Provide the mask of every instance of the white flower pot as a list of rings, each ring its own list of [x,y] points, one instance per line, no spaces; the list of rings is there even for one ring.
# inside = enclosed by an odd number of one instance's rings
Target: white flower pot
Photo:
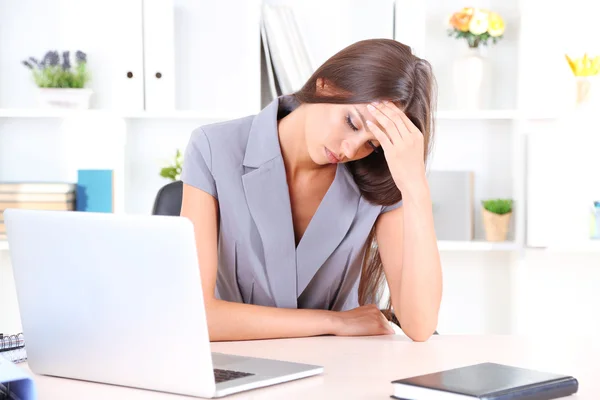
[[[84,88],[79,89],[67,88],[38,88],[38,102],[41,107],[46,108],[56,108],[79,109],[88,109],[90,105],[90,99],[93,93],[92,89]]]
[[[597,76],[577,76],[575,79],[575,103],[577,108],[582,109],[597,110],[599,98],[597,92],[598,80],[599,80]]]
[[[486,108],[483,93],[484,80],[488,72],[487,61],[478,48],[469,48],[466,53],[458,58],[454,63],[453,74],[454,91],[456,103],[456,108],[466,110],[476,110]]]

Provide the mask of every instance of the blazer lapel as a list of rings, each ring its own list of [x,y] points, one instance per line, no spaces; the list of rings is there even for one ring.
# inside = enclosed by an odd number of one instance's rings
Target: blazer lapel
[[[296,273],[296,254],[294,233],[288,186],[277,131],[277,122],[278,100],[276,99],[255,117],[249,135],[244,161],[247,172],[242,177],[245,194],[250,213],[258,229],[263,245],[267,277],[270,291],[277,306],[283,308],[297,308]]]
[[[343,240],[356,216],[358,209],[360,197],[360,192],[346,166],[342,164],[338,164],[334,180],[310,222],[297,248],[298,294],[301,295],[319,269]]]

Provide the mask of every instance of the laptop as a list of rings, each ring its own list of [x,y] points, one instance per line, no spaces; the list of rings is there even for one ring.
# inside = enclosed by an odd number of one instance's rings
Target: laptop
[[[211,353],[192,222],[183,217],[131,215],[66,211],[6,209],[4,215],[23,331],[28,352],[28,366],[34,373],[152,390],[197,397],[212,398],[320,374],[324,370],[322,366],[276,360]]]

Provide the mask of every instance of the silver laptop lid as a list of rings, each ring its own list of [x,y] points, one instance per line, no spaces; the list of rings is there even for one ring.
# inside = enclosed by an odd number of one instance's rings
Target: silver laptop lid
[[[182,217],[127,215],[96,213],[8,209],[4,213],[22,323],[28,352],[30,368],[37,373],[208,397],[214,394],[215,386],[208,334],[192,222]]]

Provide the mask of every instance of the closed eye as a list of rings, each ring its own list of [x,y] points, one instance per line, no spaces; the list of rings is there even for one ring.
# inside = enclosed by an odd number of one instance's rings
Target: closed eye
[[[352,123],[351,118],[349,114],[347,114],[346,117],[346,122],[351,129],[355,131],[358,131],[358,128]]]
[[[359,130],[352,122],[351,118],[349,114],[347,114],[345,119],[347,124],[353,131],[357,131]],[[379,150],[378,146],[376,146],[373,142],[369,140],[367,143],[368,146],[374,150],[372,151],[378,152]]]

